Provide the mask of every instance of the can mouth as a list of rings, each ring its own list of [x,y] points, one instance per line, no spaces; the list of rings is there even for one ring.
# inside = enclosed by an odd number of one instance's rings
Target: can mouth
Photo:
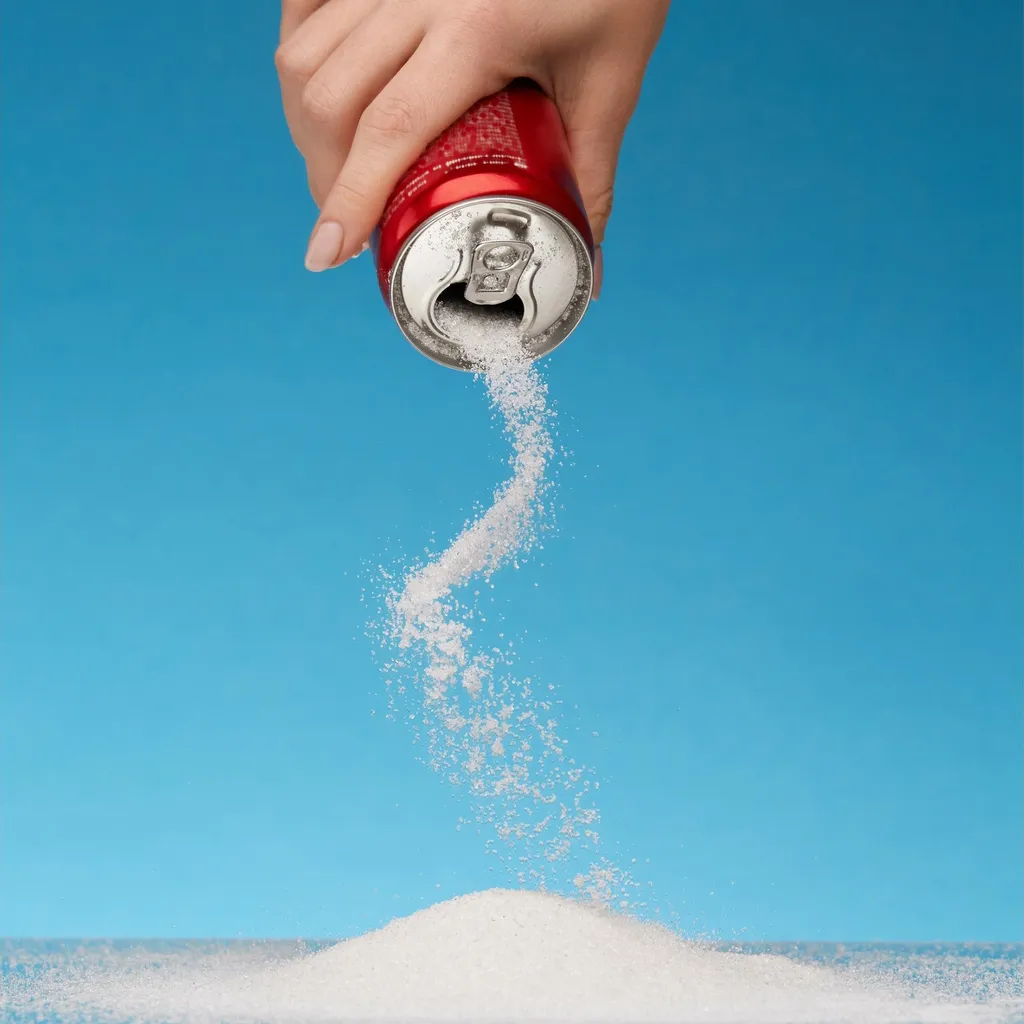
[[[472,302],[466,297],[467,285],[465,281],[452,283],[438,295],[434,303],[433,317],[438,326],[454,341],[458,343],[460,333],[467,328],[479,329],[483,328],[503,332],[522,329],[525,316],[525,306],[519,295],[515,294],[505,301],[497,304],[480,304]]]
[[[576,327],[590,302],[593,280],[592,258],[588,245],[573,224],[551,207],[527,198],[494,193],[456,203],[441,209],[421,224],[406,238],[388,275],[389,308],[403,333],[422,354],[445,366],[472,372],[476,364],[467,351],[481,335],[518,333],[523,354],[530,359],[541,358],[563,341]]]

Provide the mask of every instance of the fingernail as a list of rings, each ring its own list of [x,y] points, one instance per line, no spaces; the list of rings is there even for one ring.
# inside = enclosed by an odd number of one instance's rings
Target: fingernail
[[[343,229],[339,223],[331,221],[325,221],[320,223],[312,234],[305,259],[305,265],[308,270],[315,272],[321,272],[331,267],[337,260],[343,242]]]
[[[603,252],[601,246],[595,248],[592,292],[592,299],[597,300],[599,299],[603,281]]]

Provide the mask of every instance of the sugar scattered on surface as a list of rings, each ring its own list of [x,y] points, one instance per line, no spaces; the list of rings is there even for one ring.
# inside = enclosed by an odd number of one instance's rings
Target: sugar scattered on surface
[[[966,997],[962,966],[944,992],[938,978],[931,985],[790,960],[781,956],[721,952],[684,940],[663,926],[642,922],[598,906],[545,893],[491,890],[440,903],[363,936],[290,959],[257,960],[253,950],[184,953],[149,958],[139,953],[108,954],[84,970],[54,971],[29,994],[8,983],[8,1006],[25,1020],[72,1021],[250,1022],[471,1021],[476,1023],[537,1021],[600,1024],[604,1022],[728,1022],[732,1024],[881,1024],[941,1022],[1011,1022],[1024,1010],[1020,974],[985,981],[987,1003]]]
[[[394,716],[412,724],[425,743],[427,763],[455,786],[466,789],[476,821],[493,828],[492,848],[520,880],[557,888],[570,887],[604,901],[628,905],[637,887],[630,876],[596,854],[598,814],[593,798],[598,784],[589,771],[569,755],[556,718],[552,686],[540,697],[531,679],[516,671],[514,644],[488,650],[475,643],[480,609],[474,596],[459,598],[457,594],[476,578],[486,582],[502,565],[515,564],[536,545],[540,529],[550,517],[550,464],[555,454],[546,384],[524,353],[516,328],[487,309],[461,309],[444,323],[483,378],[491,402],[511,443],[511,476],[494,494],[493,501],[445,550],[407,572],[386,594],[386,616],[381,631]]]

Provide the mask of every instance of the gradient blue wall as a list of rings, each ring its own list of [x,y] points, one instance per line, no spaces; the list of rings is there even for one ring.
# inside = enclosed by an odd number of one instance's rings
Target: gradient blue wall
[[[496,600],[544,679],[558,685],[577,752],[601,771],[609,852],[632,859],[686,926],[780,938],[1021,940],[1021,16],[1018,2],[678,2],[626,143],[606,259],[606,292],[578,333],[546,365],[575,465],[563,472],[561,531],[528,569],[499,576]],[[454,830],[461,803],[416,762],[408,734],[385,721],[360,601],[365,568],[448,536],[500,477],[504,453],[474,381],[431,365],[401,339],[378,299],[368,260],[316,278],[301,267],[313,209],[280,115],[272,63],[277,13],[273,3],[54,3],[6,6],[2,42],[3,603],[1,933],[28,935],[347,935],[446,895],[501,883],[473,834]]]

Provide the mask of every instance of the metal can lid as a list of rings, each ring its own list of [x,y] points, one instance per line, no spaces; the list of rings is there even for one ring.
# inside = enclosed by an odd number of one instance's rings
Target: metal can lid
[[[514,324],[519,331],[524,353],[533,360],[548,353],[565,339],[579,323],[589,303],[594,279],[590,251],[574,225],[546,205],[518,197],[488,196],[451,205],[424,222],[403,245],[391,272],[390,299],[393,315],[406,337],[426,356],[449,367],[470,370],[474,368],[463,349],[459,334],[493,322],[505,329]]]

